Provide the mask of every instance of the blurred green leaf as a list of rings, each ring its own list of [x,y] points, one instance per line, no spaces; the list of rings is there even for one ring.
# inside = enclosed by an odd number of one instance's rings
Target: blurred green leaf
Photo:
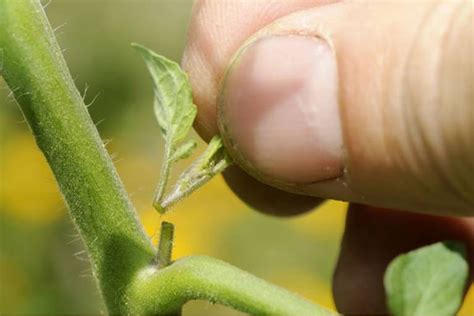
[[[384,284],[386,289],[388,304],[391,313],[397,316],[442,316],[455,315],[461,304],[464,290],[468,275],[468,265],[465,258],[462,244],[451,242],[442,242],[418,249],[399,256],[392,261],[385,272]]]

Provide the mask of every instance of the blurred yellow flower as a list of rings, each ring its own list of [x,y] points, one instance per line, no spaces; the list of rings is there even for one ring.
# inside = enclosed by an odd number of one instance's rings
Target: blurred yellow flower
[[[349,203],[331,200],[329,200],[320,205],[319,207],[303,217],[297,217],[291,220],[292,225],[298,230],[304,233],[317,236],[334,236],[338,235],[342,236],[345,221],[346,211]]]
[[[288,271],[284,274],[280,274],[280,277],[275,278],[275,282],[291,291],[299,294],[304,297],[328,308],[335,311],[335,306],[329,286],[325,281],[317,279],[311,271],[305,271],[300,269],[299,271]]]
[[[459,312],[457,316],[473,316],[474,314],[474,283],[472,283],[463,303],[462,307]]]
[[[2,147],[2,162],[0,165],[0,210],[17,219],[32,222],[39,224],[47,224],[57,219],[63,215],[65,209],[56,183],[54,177],[49,168],[44,157],[37,147],[31,134],[24,132],[20,132],[13,135],[3,142]]]

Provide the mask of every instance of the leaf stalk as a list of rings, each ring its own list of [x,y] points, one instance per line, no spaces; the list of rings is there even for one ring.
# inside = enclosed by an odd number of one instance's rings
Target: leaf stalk
[[[161,225],[160,237],[159,242],[157,256],[157,264],[158,270],[167,266],[171,263],[174,234],[174,225],[168,222],[163,221]]]
[[[165,140],[165,149],[163,155],[163,159],[160,173],[160,177],[153,201],[153,206],[160,214],[164,214],[166,210],[161,204],[168,182],[170,176],[171,166],[170,162],[170,158],[172,154],[172,148],[170,140]]]

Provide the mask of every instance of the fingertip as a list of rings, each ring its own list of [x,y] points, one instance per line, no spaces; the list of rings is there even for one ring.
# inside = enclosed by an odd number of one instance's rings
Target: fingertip
[[[239,52],[225,78],[219,105],[219,121],[222,135],[227,139],[231,152],[239,163],[247,170],[254,171],[270,182],[274,180],[290,183],[311,183],[339,177],[343,173],[342,152],[342,135],[339,114],[337,74],[337,67],[334,55],[329,44],[318,37],[290,35],[274,35],[257,39]]]
[[[216,101],[220,82],[233,55],[243,43],[260,29],[281,17],[297,11],[325,5],[339,0],[306,0],[264,1],[208,0],[196,0],[194,4],[182,63],[183,68],[188,72],[193,89],[194,100],[199,109],[196,120],[195,127],[200,136],[208,140],[218,132],[217,123],[217,112]]]

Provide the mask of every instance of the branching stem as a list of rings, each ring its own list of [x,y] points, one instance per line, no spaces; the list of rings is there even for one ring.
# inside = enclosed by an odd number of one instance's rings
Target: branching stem
[[[131,285],[129,289],[128,295],[133,303],[130,307],[132,314],[151,314],[159,310],[162,315],[168,315],[178,312],[183,304],[191,300],[202,299],[229,306],[241,311],[256,315],[265,315],[332,316],[336,314],[280,287],[271,284],[220,260],[204,256],[193,256],[180,259],[163,269],[158,269],[151,267],[142,271]]]

